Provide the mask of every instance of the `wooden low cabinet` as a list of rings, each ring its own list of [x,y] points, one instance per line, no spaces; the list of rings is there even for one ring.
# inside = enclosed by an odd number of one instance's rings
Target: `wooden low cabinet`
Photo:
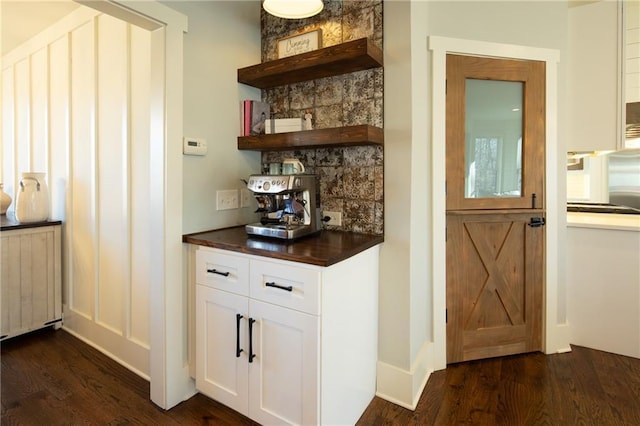
[[[199,391],[262,424],[354,424],[374,397],[376,386],[377,336],[378,248],[374,247],[328,268],[249,255],[200,246],[195,252],[195,365],[196,386]]]
[[[49,226],[23,227],[16,229],[2,230],[1,235],[1,340],[34,330],[52,325],[60,327],[62,319],[61,281],[61,225],[57,224]]]

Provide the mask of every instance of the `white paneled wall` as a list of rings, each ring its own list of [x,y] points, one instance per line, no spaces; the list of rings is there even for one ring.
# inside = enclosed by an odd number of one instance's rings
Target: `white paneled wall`
[[[149,209],[150,119],[149,104],[150,32],[83,7],[4,57],[2,61],[2,177],[6,192],[14,195],[22,171],[43,171],[47,173],[51,196],[51,217],[64,220],[63,249],[64,327],[144,376],[149,376],[149,318],[150,234],[148,226]]]

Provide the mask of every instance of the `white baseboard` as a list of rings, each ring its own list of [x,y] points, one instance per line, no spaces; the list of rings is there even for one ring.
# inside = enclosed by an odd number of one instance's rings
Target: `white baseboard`
[[[124,360],[116,356],[112,353],[101,346],[98,345],[92,341],[80,334],[76,331],[63,324],[62,329],[76,338],[80,340],[84,343],[90,346],[121,365],[140,377],[150,382],[150,376]]]
[[[430,375],[434,371],[433,364],[433,342],[426,342],[422,347],[412,365],[410,370],[406,370],[393,365],[378,361],[377,366],[377,388],[376,395],[381,398],[398,405],[413,411],[416,407]]]
[[[570,341],[570,325],[567,323],[556,325],[553,335],[553,341],[547,343],[547,347],[545,351],[546,354],[571,352]]]
[[[377,385],[376,396],[400,406],[414,411],[422,393],[432,372],[435,371],[434,350],[435,345],[431,342],[426,342],[421,349],[412,364],[410,371],[381,361],[377,362]],[[570,352],[570,325],[566,323],[555,326],[546,344],[545,353],[549,354]]]

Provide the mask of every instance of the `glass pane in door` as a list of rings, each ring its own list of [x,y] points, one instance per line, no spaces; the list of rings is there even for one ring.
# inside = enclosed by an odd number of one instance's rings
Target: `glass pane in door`
[[[465,198],[520,197],[522,192],[522,164],[523,82],[470,79],[466,79],[465,84]]]

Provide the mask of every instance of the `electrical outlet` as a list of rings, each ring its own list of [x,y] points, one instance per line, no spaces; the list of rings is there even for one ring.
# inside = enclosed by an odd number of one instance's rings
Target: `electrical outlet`
[[[251,207],[251,201],[252,197],[251,193],[252,192],[247,189],[242,189],[240,190],[241,196],[240,207],[243,208],[247,207]]]
[[[237,209],[239,201],[238,200],[238,190],[235,189],[231,190],[219,190],[216,192],[217,198],[217,210],[222,210]]]
[[[336,226],[341,226],[342,224],[342,213],[338,212],[324,211],[323,214],[324,217],[329,217],[330,219],[329,221],[325,222],[327,225]]]

